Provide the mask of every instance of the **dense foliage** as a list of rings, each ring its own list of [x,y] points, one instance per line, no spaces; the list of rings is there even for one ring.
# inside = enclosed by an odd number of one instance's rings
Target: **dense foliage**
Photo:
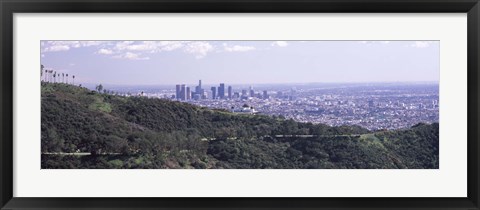
[[[301,123],[276,117],[236,114],[220,110],[212,110],[180,102],[142,97],[125,97],[91,91],[87,89],[64,84],[54,84],[42,83],[41,116],[42,168],[438,168],[438,141],[439,135],[438,124],[419,124],[406,130],[371,132],[361,127],[355,126],[332,127],[320,124]]]

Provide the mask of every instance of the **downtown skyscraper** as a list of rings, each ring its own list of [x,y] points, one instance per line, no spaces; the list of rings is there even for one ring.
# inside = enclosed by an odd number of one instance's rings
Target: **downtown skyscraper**
[[[176,86],[176,93],[175,97],[178,101],[180,98],[181,86],[182,85],[178,84]]]
[[[198,86],[195,87],[194,98],[201,99],[203,99],[205,95],[204,90],[202,87],[202,80],[199,80],[199,82]]]
[[[224,99],[225,97],[225,85],[224,83],[220,83],[220,86],[218,88],[218,96],[220,99]]]
[[[216,99],[217,97],[217,88],[215,87],[211,87],[212,97],[212,99]]]
[[[202,85],[202,80],[198,80],[198,85],[193,89],[184,84],[176,84],[176,94],[174,98],[177,100],[185,101],[196,100],[204,100],[208,99],[219,100],[239,100],[237,99],[245,100],[251,98],[267,99],[271,97],[266,90],[257,92],[256,93],[252,86],[247,89],[241,89],[241,92],[234,92],[232,86],[228,86],[226,90],[225,83],[219,83],[219,86],[211,86],[210,91],[206,92]],[[280,91],[276,92],[281,95]]]

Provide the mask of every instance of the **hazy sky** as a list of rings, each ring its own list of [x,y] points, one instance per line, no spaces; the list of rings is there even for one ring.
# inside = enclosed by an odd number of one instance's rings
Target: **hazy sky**
[[[83,83],[129,85],[158,85],[184,83],[193,84],[202,79],[204,84],[211,84],[223,82],[230,84],[340,82],[390,82],[439,81],[439,41],[433,41],[41,41],[41,62],[46,68],[76,76],[76,83]]]

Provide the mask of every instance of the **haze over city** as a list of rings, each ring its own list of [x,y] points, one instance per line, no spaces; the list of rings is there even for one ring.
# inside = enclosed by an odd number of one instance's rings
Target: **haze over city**
[[[82,84],[137,85],[159,85],[194,84],[201,78],[205,84],[216,84],[220,83],[235,84],[321,83],[401,82],[439,82],[439,41],[434,41],[41,41],[41,62],[46,68],[76,76],[76,82]]]
[[[41,41],[41,149],[42,169],[169,169],[398,169],[439,169],[439,112],[441,103],[439,96],[439,41],[284,41]]]

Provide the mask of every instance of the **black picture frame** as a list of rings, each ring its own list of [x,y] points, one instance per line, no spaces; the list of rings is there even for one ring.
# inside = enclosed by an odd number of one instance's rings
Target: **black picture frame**
[[[323,0],[231,0],[227,1],[215,0],[73,0],[0,0],[1,16],[1,51],[0,62],[1,66],[0,103],[1,110],[0,114],[1,122],[0,134],[1,138],[0,151],[0,203],[1,209],[374,209],[479,209],[479,154],[480,150],[478,142],[480,129],[479,128],[479,63],[480,58],[479,47],[479,35],[480,5],[478,0]],[[23,198],[13,197],[13,111],[16,107],[13,103],[13,18],[14,13],[121,13],[201,13],[205,12],[218,13],[264,13],[325,13],[467,13],[468,23],[468,158],[468,196],[464,198],[327,198]]]

